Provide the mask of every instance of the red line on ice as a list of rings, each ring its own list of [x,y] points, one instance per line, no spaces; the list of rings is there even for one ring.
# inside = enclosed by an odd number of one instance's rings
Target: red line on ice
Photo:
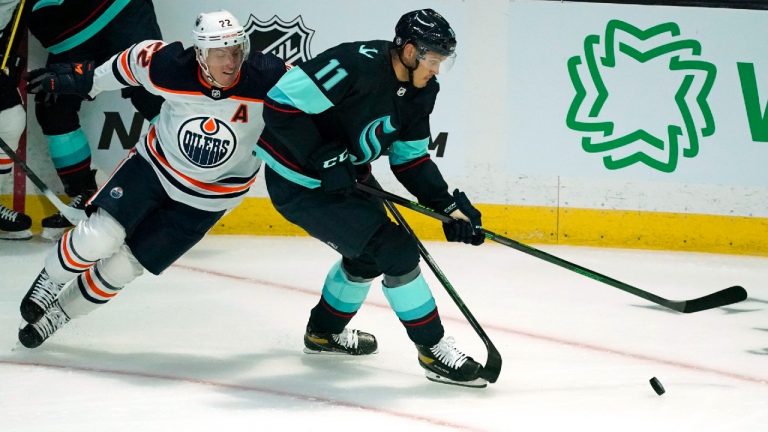
[[[577,348],[598,352],[611,354],[665,365],[695,371],[709,373],[742,381],[764,385],[768,385],[768,378],[762,378],[678,361],[659,358],[610,348],[587,343],[572,341],[560,338],[494,325],[483,325],[487,329],[492,329],[499,332],[532,338],[537,340],[550,342]],[[247,277],[239,276],[195,267],[184,265],[174,264],[173,267],[190,271],[244,282],[257,284],[310,295],[317,297],[320,290],[305,289],[295,286]],[[388,305],[367,301],[365,305],[390,310]],[[464,318],[458,318],[447,316],[441,316],[442,319],[468,324]]]

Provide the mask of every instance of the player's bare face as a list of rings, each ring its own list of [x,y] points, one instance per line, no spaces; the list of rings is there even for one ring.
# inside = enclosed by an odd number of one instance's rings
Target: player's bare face
[[[209,49],[206,61],[209,72],[215,81],[222,86],[227,87],[233,84],[237,77],[243,61],[243,49],[239,46],[232,46],[234,47],[214,48]]]

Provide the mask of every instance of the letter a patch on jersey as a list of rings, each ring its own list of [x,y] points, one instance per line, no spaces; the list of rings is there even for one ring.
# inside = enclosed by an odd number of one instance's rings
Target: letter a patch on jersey
[[[247,123],[248,121],[248,114],[247,105],[243,104],[240,104],[230,121],[231,122],[240,122]]]

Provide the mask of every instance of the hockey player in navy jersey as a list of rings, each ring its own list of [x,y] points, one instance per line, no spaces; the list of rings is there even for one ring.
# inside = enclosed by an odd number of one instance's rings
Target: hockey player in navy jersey
[[[47,65],[89,60],[101,64],[117,52],[143,40],[162,39],[152,0],[27,0],[29,30],[48,52]],[[65,193],[70,197],[69,206],[83,210],[86,200],[96,191],[95,172],[91,166],[91,148],[80,124],[79,113],[83,99],[77,95],[59,95],[55,98],[40,94],[35,99],[35,116],[46,138],[50,155],[56,172],[64,187]],[[122,90],[122,96],[129,99],[134,107],[146,120],[151,121],[158,115],[163,99],[156,94],[151,94],[141,87],[127,87]],[[41,219],[42,237],[56,241],[72,224],[58,212]]]
[[[100,63],[110,58],[115,53],[141,40],[162,38],[151,0],[29,0],[19,6],[19,0],[0,0],[0,26],[4,26],[13,8],[21,7],[14,44],[18,44],[19,36],[29,30],[48,52],[47,64],[90,60]],[[83,210],[86,200],[96,191],[95,172],[91,167],[91,150],[85,134],[81,129],[78,113],[84,99],[77,95],[59,95],[55,98],[40,94],[35,100],[35,115],[48,143],[49,154],[66,193],[70,197],[69,206]],[[16,79],[10,80],[0,74],[0,135],[13,150],[26,124],[26,114],[16,91]],[[0,207],[0,238],[31,238],[31,221],[28,216]],[[147,120],[152,120],[158,115],[163,98],[145,91],[142,87],[123,88],[122,96],[130,99],[135,109]],[[42,237],[56,241],[72,224],[59,212],[42,219]],[[19,56],[9,56],[9,72],[27,67]],[[4,173],[10,172],[11,160],[0,153],[0,183]],[[0,45],[5,53],[4,39],[12,32],[5,31]],[[20,74],[11,72],[12,79]]]
[[[26,347],[35,348],[71,319],[86,314],[115,297],[123,287],[146,270],[158,275],[200,240],[227,210],[239,205],[254,180],[262,162],[253,155],[253,147],[263,128],[262,113],[263,97],[286,71],[285,63],[273,54],[249,53],[249,39],[239,21],[226,10],[199,14],[194,27],[194,46],[186,49],[178,42],[168,44],[158,40],[143,41],[117,54],[90,73],[88,65],[78,64],[55,65],[35,73],[29,85],[30,91],[44,93],[66,93],[95,96],[100,92],[138,86],[165,98],[157,121],[87,205],[89,218],[64,234],[46,258],[44,267],[21,302],[20,311],[27,324],[19,330],[19,340]]]
[[[478,387],[488,385],[481,375],[482,366],[455,347],[453,339],[445,336],[435,301],[419,267],[419,255],[415,240],[388,218],[381,201],[354,190],[355,181],[367,175],[371,162],[388,150],[391,168],[398,180],[424,204],[453,216],[456,220],[443,226],[448,240],[482,244],[481,214],[461,191],[451,192],[427,150],[430,138],[429,120],[439,88],[435,75],[454,60],[456,41],[453,30],[442,16],[429,8],[406,13],[397,24],[394,42],[377,40],[341,44],[288,71],[268,94],[264,113],[265,127],[256,151],[266,164],[265,174],[269,195],[277,210],[287,219],[337,250],[342,256],[327,275],[318,304],[311,311],[304,338],[305,352],[362,355],[377,352],[377,341],[372,334],[346,327],[365,299],[374,278],[383,274],[383,293],[418,349],[418,361],[432,381]]]

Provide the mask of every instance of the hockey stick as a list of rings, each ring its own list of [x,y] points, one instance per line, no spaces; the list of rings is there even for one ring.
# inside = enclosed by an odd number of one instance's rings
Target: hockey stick
[[[0,69],[3,73],[7,73],[6,68],[11,49],[13,45],[18,27],[25,4],[25,0],[21,0],[17,8],[17,12],[15,16],[14,21],[5,51]]]
[[[67,220],[74,224],[87,218],[85,211],[68,206],[61,201],[45,184],[8,145],[4,140],[0,139],[0,147],[14,162],[20,166],[32,182],[48,199]]]
[[[500,353],[465,304],[448,280],[445,275],[394,205],[387,198],[383,198],[383,203],[399,224],[415,241],[420,254],[434,274],[443,286],[456,305],[486,346],[487,352],[487,356],[486,363],[482,370],[480,375],[490,383],[495,383],[500,374],[502,363],[502,359]],[[378,186],[376,179],[370,176],[368,181]],[[381,190],[374,188],[370,188],[374,190]],[[359,186],[363,185],[358,183]],[[379,196],[374,194],[370,195]]]
[[[724,306],[745,300],[748,295],[746,290],[742,287],[737,285],[694,299],[678,301],[669,300],[568,261],[540,250],[484,229],[486,238],[551,263],[614,287],[669,309],[684,313],[692,313]],[[451,222],[453,218],[401,197],[380,189],[358,183],[357,188],[362,191],[409,208],[413,210],[444,222]]]

